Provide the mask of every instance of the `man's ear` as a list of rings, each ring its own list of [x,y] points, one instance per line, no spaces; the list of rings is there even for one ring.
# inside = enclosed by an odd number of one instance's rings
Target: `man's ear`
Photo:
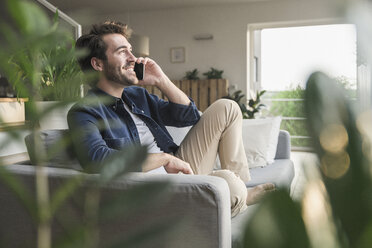
[[[97,71],[103,71],[103,62],[102,60],[95,57],[92,57],[91,60],[91,64],[93,68]]]

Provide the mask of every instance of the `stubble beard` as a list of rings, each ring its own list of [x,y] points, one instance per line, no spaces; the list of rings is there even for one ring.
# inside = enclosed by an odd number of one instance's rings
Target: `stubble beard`
[[[122,85],[125,86],[135,85],[138,84],[138,80],[135,76],[133,77],[134,76],[127,77],[129,76],[122,72],[126,70],[121,69],[121,67],[116,67],[112,65],[111,65],[106,61],[104,61],[104,66],[105,70],[103,71],[106,78],[109,80]]]

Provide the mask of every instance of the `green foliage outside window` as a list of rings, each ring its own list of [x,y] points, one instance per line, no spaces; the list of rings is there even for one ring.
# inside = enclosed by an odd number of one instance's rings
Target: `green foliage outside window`
[[[269,103],[269,115],[275,116],[292,117],[296,117],[305,118],[304,103],[304,97],[305,89],[298,86],[292,90],[288,90],[272,93],[270,98],[263,99],[264,102]],[[307,120],[297,119],[299,120],[287,120],[283,119],[281,125],[281,129],[286,130],[293,136],[309,136],[307,129]],[[334,78],[335,82],[343,88],[346,96],[351,99],[356,98],[357,92],[355,89],[355,84],[347,78],[343,76]],[[293,138],[292,136],[291,143],[292,147],[311,147],[311,140],[308,138]],[[291,99],[289,100],[283,100],[285,99]]]

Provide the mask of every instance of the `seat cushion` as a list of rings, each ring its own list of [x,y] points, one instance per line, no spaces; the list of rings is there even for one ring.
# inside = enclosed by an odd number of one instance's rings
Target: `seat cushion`
[[[278,187],[282,187],[290,189],[292,181],[294,177],[294,167],[293,162],[289,159],[277,159],[273,163],[268,165],[264,167],[257,167],[250,169],[251,180],[245,184],[248,187],[253,187],[263,183],[269,183],[267,182],[273,183]]]

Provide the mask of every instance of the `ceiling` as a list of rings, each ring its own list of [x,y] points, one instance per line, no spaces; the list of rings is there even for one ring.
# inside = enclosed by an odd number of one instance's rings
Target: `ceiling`
[[[71,13],[79,11],[88,11],[99,14],[114,14],[130,12],[150,10],[169,9],[212,5],[221,4],[242,3],[253,2],[270,1],[268,0],[47,0],[52,4],[59,8],[62,11],[66,13]]]

